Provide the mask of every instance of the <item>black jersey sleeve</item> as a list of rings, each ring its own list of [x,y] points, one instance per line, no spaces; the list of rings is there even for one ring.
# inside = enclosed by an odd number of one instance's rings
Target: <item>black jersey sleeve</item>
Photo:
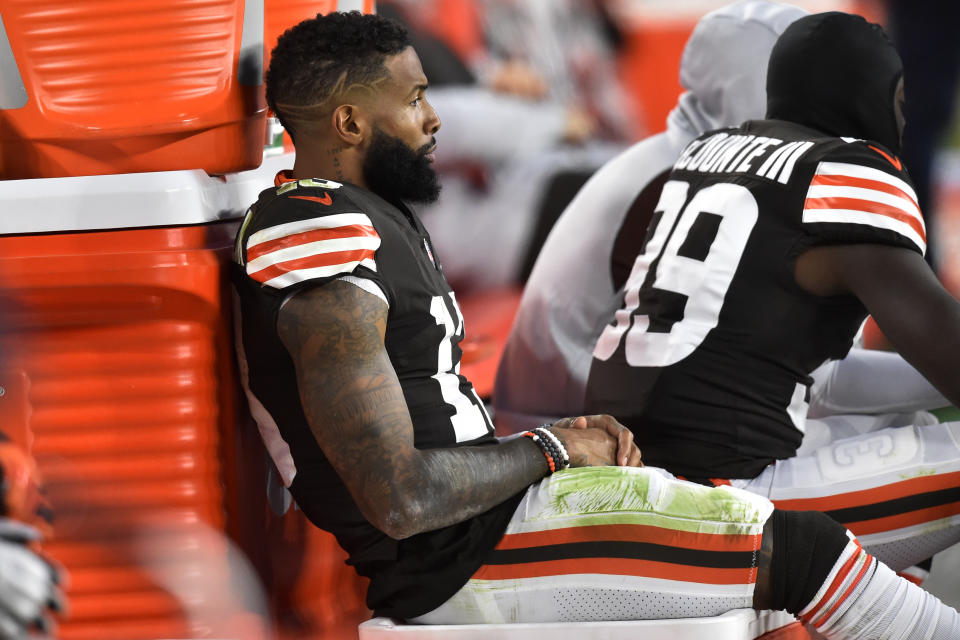
[[[289,294],[306,286],[322,284],[331,280],[348,276],[371,280],[387,295],[377,269],[376,256],[382,240],[370,216],[355,203],[338,183],[319,180],[291,181],[264,192],[246,215],[238,240],[236,259],[248,277],[265,287]]]
[[[803,202],[802,219],[803,227],[812,238],[812,243],[838,244],[875,243],[905,247],[923,254],[926,248],[926,232],[924,222],[911,181],[898,158],[877,143],[860,140],[842,140],[818,159]]]

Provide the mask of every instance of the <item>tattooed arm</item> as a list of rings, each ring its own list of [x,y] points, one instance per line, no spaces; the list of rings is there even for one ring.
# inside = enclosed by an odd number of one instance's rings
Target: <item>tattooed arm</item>
[[[398,539],[463,521],[495,506],[545,476],[547,467],[543,454],[528,437],[490,446],[419,450],[414,447],[413,426],[398,379],[383,345],[388,307],[379,298],[345,282],[335,281],[293,296],[281,310],[278,322],[280,336],[294,361],[302,405],[315,438],[346,485],[364,516],[377,528]],[[609,418],[571,419],[568,428],[554,427],[571,449],[571,458],[581,464],[612,464],[615,459],[640,462],[628,431]],[[619,449],[629,437],[629,444],[622,454]]]
[[[388,309],[382,300],[349,283],[335,281],[297,295],[283,306],[278,323],[279,334],[294,361],[302,405],[314,436],[349,489],[360,510],[371,523],[395,539],[458,522],[491,508],[546,475],[547,465],[537,446],[526,438],[495,447],[467,447],[418,451],[414,446],[411,420],[401,388],[383,344]]]

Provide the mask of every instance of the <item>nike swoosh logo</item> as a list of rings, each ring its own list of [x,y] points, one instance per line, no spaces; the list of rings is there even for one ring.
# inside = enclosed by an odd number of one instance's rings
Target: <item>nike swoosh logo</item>
[[[867,145],[873,150],[882,156],[894,166],[898,171],[902,171],[902,164],[899,158],[892,157],[888,154],[882,150],[878,148],[871,145]]]
[[[332,199],[329,193],[325,193],[322,197],[304,196],[289,196],[292,198],[299,199],[316,202],[323,204],[328,206],[332,204]]]

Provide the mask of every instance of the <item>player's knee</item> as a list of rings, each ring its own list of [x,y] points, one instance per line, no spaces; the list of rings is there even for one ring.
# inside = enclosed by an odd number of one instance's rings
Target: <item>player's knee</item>
[[[770,608],[796,614],[811,601],[826,580],[835,563],[850,540],[847,529],[819,511],[787,511],[775,510],[771,517],[773,538],[773,549],[770,571]]]

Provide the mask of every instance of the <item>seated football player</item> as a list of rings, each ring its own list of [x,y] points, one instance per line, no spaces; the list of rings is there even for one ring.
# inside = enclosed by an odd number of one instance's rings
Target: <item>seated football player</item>
[[[687,144],[706,131],[736,125],[747,119],[764,115],[766,63],[776,39],[791,22],[808,13],[797,7],[759,0],[732,3],[705,15],[698,22],[683,50],[678,78],[685,91],[668,117],[666,130],[631,146],[596,172],[568,206],[551,231],[526,284],[514,323],[499,365],[493,397],[494,418],[501,432],[515,433],[583,410],[584,395],[594,344],[622,298],[617,294],[628,276],[669,170]]]
[[[676,479],[662,470],[645,467],[628,430],[607,415],[569,417],[504,442],[496,440],[488,414],[459,370],[463,320],[432,245],[411,204],[436,198],[439,186],[431,162],[440,120],[426,98],[427,81],[402,27],[379,16],[335,13],[302,22],[280,37],[267,74],[267,100],[295,141],[296,161],[249,209],[237,237],[233,277],[240,303],[241,374],[267,449],[300,508],[313,523],[335,535],[359,573],[371,578],[366,601],[376,614],[430,624],[642,619],[716,615],[740,607],[784,610],[801,616],[829,638],[917,639],[960,635],[960,615],[874,559],[845,528],[822,514],[778,510],[764,497],[731,487],[708,487]]]
[[[667,119],[667,130],[635,144],[596,173],[567,208],[552,231],[527,284],[499,366],[493,399],[495,420],[502,433],[519,432],[582,410],[587,379],[595,343],[622,300],[622,287],[630,273],[669,170],[687,144],[706,130],[735,126],[748,119],[762,117],[766,107],[766,61],[778,36],[792,21],[808,13],[800,8],[759,0],[752,0],[723,6],[700,19],[685,47],[680,66],[680,82],[686,90]],[[905,414],[947,406],[949,402],[898,354],[854,348],[843,360],[831,360],[813,373],[809,418],[856,414],[856,429],[868,429],[891,422],[910,423]],[[822,434],[857,435],[853,425],[843,419],[811,424],[810,445]]]
[[[869,551],[898,569],[908,566],[901,551],[906,543],[931,554],[960,540],[960,502],[955,491],[960,473],[960,423],[896,425],[797,453],[805,432],[811,374],[823,361],[844,357],[868,311],[901,354],[953,404],[960,404],[960,379],[954,369],[960,353],[960,304],[940,285],[923,259],[926,231],[906,170],[898,157],[903,129],[904,80],[899,57],[880,27],[844,13],[826,13],[799,19],[788,27],[772,50],[767,73],[767,119],[703,135],[686,146],[663,185],[654,214],[619,301],[595,347],[587,385],[585,409],[604,408],[634,432],[646,462],[699,482],[732,484],[770,498],[779,508],[819,510],[846,525]]]

